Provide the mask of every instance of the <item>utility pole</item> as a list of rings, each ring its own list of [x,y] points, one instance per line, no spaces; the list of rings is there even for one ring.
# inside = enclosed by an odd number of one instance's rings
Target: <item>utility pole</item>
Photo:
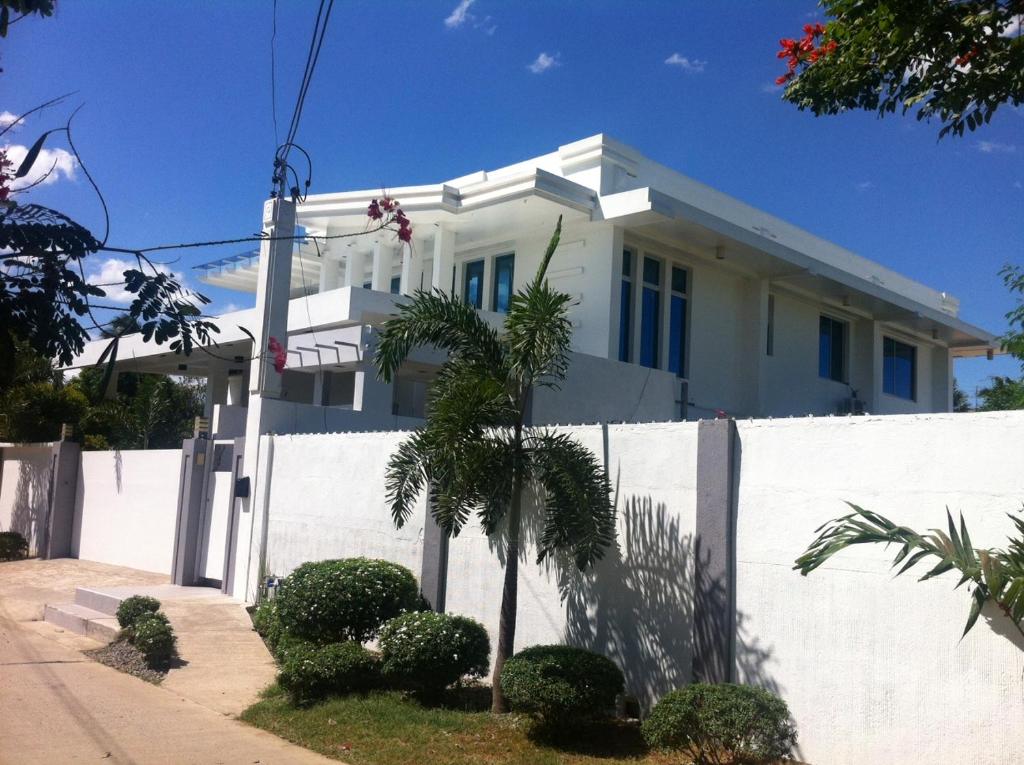
[[[250,394],[270,398],[279,398],[281,394],[281,374],[275,369],[274,355],[267,350],[272,337],[287,350],[287,323],[296,214],[295,204],[286,194],[283,168],[278,180],[276,197],[267,200],[264,205],[263,230],[268,236],[268,241],[261,242],[257,288],[256,315],[257,327],[250,379]]]

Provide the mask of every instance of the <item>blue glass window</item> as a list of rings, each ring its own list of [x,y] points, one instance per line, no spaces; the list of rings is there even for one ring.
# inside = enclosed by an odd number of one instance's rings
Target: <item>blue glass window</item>
[[[883,389],[885,393],[911,400],[916,400],[916,348],[888,337],[883,337]]]
[[[400,275],[391,278],[390,285],[390,292],[393,294],[400,294],[401,279]]]
[[[845,382],[846,336],[846,323],[826,316],[821,316],[819,322],[819,376],[836,381]]]
[[[685,376],[686,311],[687,301],[685,294],[687,281],[687,272],[683,269],[673,266],[671,270],[671,281],[672,293],[670,299],[669,353],[668,364],[668,370],[681,377]]]
[[[508,311],[510,300],[513,292],[514,268],[514,253],[495,258],[494,265],[494,283],[492,304],[494,311],[504,313]]]
[[[484,276],[484,260],[479,260],[464,264],[464,301],[475,308],[478,309],[482,308],[483,286]]]
[[[644,367],[657,368],[659,364],[659,346],[660,336],[659,329],[661,320],[660,289],[661,265],[659,261],[645,256],[643,260],[643,286],[641,296],[641,330],[639,356],[639,363]]]
[[[631,359],[632,321],[633,304],[632,299],[632,286],[633,256],[629,250],[624,250],[622,258],[622,274],[620,300],[619,360],[628,363]]]

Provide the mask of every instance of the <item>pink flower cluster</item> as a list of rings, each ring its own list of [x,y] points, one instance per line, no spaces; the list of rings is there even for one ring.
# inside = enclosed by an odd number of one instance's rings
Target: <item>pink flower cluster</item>
[[[279,374],[284,371],[287,361],[287,349],[274,337],[270,337],[268,343],[267,349],[272,354],[275,371]]]
[[[373,199],[368,206],[367,215],[372,221],[380,221],[381,228],[387,228],[393,225],[397,225],[397,235],[400,240],[407,243],[411,241],[412,230],[410,221],[403,211],[398,201],[389,196],[385,195],[378,199]]]
[[[837,49],[837,43],[833,40],[827,41],[823,45],[817,46],[817,40],[825,34],[825,27],[820,23],[803,25],[804,37],[798,40],[787,38],[780,39],[781,50],[777,54],[777,58],[787,60],[788,71],[776,79],[776,85],[783,85],[794,77],[798,68],[802,64],[811,64],[832,53]]]

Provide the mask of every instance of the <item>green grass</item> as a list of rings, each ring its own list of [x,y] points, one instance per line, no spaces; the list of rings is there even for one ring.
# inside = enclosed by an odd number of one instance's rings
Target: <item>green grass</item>
[[[241,720],[308,748],[353,765],[572,765],[666,765],[680,762],[680,757],[647,752],[636,724],[612,721],[558,734],[545,734],[535,729],[527,718],[516,715],[495,716],[479,709],[483,700],[473,691],[450,700],[447,708],[428,708],[393,691],[336,698],[308,708],[294,708],[279,689],[271,686],[261,700],[243,713]]]

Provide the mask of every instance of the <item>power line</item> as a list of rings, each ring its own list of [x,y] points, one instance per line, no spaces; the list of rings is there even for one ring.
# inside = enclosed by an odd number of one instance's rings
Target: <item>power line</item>
[[[306,98],[319,57],[331,13],[333,8],[334,0],[320,0],[313,32],[307,52],[307,58],[287,134],[279,152],[277,158],[282,164],[286,163],[288,155],[298,131]]]
[[[275,45],[277,29],[277,0],[273,0],[273,9],[272,34],[270,44],[271,72],[271,85],[272,117],[274,130],[275,146],[280,145],[277,118],[276,89],[276,72]]]

